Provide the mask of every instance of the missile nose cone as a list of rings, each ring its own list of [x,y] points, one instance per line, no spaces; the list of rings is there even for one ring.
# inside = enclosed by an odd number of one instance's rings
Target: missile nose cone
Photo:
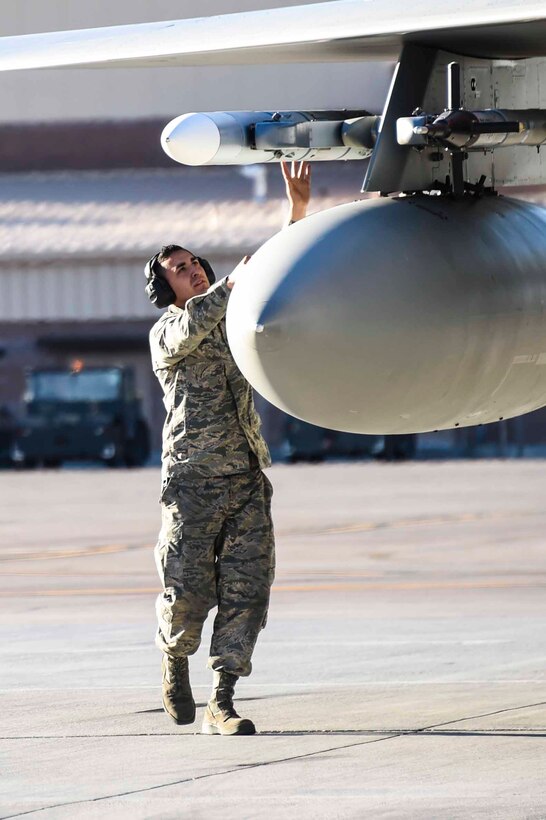
[[[188,113],[175,118],[166,125],[161,136],[161,144],[165,152],[174,160],[180,163],[192,166],[197,166],[207,164],[213,161],[219,149],[221,140],[219,127],[208,115],[199,113]]]

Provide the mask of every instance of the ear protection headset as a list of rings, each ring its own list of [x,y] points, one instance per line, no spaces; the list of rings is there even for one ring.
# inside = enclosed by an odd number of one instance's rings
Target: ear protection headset
[[[166,307],[175,302],[176,296],[172,288],[162,274],[162,269],[158,261],[159,253],[153,256],[146,264],[144,271],[146,277],[147,283],[145,291],[152,303],[159,309]],[[207,260],[197,257],[198,260],[204,270],[210,285],[214,284],[215,280],[215,275],[211,266]]]

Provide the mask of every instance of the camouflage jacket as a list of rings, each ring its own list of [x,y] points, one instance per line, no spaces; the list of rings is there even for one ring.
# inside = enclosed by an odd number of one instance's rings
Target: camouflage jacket
[[[225,315],[230,292],[224,278],[203,294],[189,299],[184,309],[171,305],[151,329],[150,342],[153,369],[162,386],[167,414],[163,432],[163,477],[174,475],[206,476],[239,473],[249,469],[251,452],[255,454],[260,467],[264,468],[271,463],[268,448],[260,432],[260,419],[254,407],[251,387],[237,367],[228,346],[225,328]]]

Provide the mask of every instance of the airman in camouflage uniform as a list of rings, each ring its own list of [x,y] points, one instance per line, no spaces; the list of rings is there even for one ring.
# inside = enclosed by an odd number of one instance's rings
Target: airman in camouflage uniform
[[[191,692],[187,657],[199,648],[202,627],[210,609],[217,606],[208,664],[214,672],[214,692],[205,714],[203,732],[210,734],[252,734],[256,730],[250,720],[239,718],[233,707],[233,689],[238,677],[250,675],[252,651],[267,616],[270,589],[274,574],[274,542],[270,509],[272,486],[262,470],[271,464],[268,449],[260,431],[260,420],[253,406],[252,391],[233,360],[226,338],[225,313],[237,271],[211,287],[200,259],[179,246],[167,246],[151,262],[151,274],[165,280],[173,293],[172,303],[149,333],[153,368],[163,388],[167,414],[163,433],[162,474],[162,526],[155,554],[163,589],[157,600],[158,631],[156,643],[163,652],[163,702],[166,710],[177,723],[193,723],[196,709]],[[284,169],[287,188],[308,185],[308,165],[301,164],[295,175]],[[291,217],[299,218],[292,208]]]

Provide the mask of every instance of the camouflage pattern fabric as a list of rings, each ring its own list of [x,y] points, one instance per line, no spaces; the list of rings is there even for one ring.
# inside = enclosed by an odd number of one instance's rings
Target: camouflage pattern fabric
[[[254,406],[251,387],[237,368],[228,346],[225,329],[225,315],[230,292],[224,278],[204,294],[191,298],[183,309],[171,305],[152,328],[150,335],[153,368],[162,386],[167,415],[163,433],[163,478],[178,475],[201,477],[224,475],[246,471],[251,466],[250,453],[254,454],[259,466],[263,468],[271,465],[269,451],[260,431],[260,420]]]
[[[165,590],[157,598],[158,632],[156,642],[159,648],[173,656],[192,655],[200,645],[202,627],[210,609],[217,606],[208,665],[215,670],[225,670],[238,676],[248,676],[251,671],[251,657],[259,632],[265,624],[274,569],[274,545],[270,506],[272,491],[270,482],[260,468],[239,474],[198,478],[170,477],[164,483],[162,494],[162,527],[155,553],[157,567]]]

